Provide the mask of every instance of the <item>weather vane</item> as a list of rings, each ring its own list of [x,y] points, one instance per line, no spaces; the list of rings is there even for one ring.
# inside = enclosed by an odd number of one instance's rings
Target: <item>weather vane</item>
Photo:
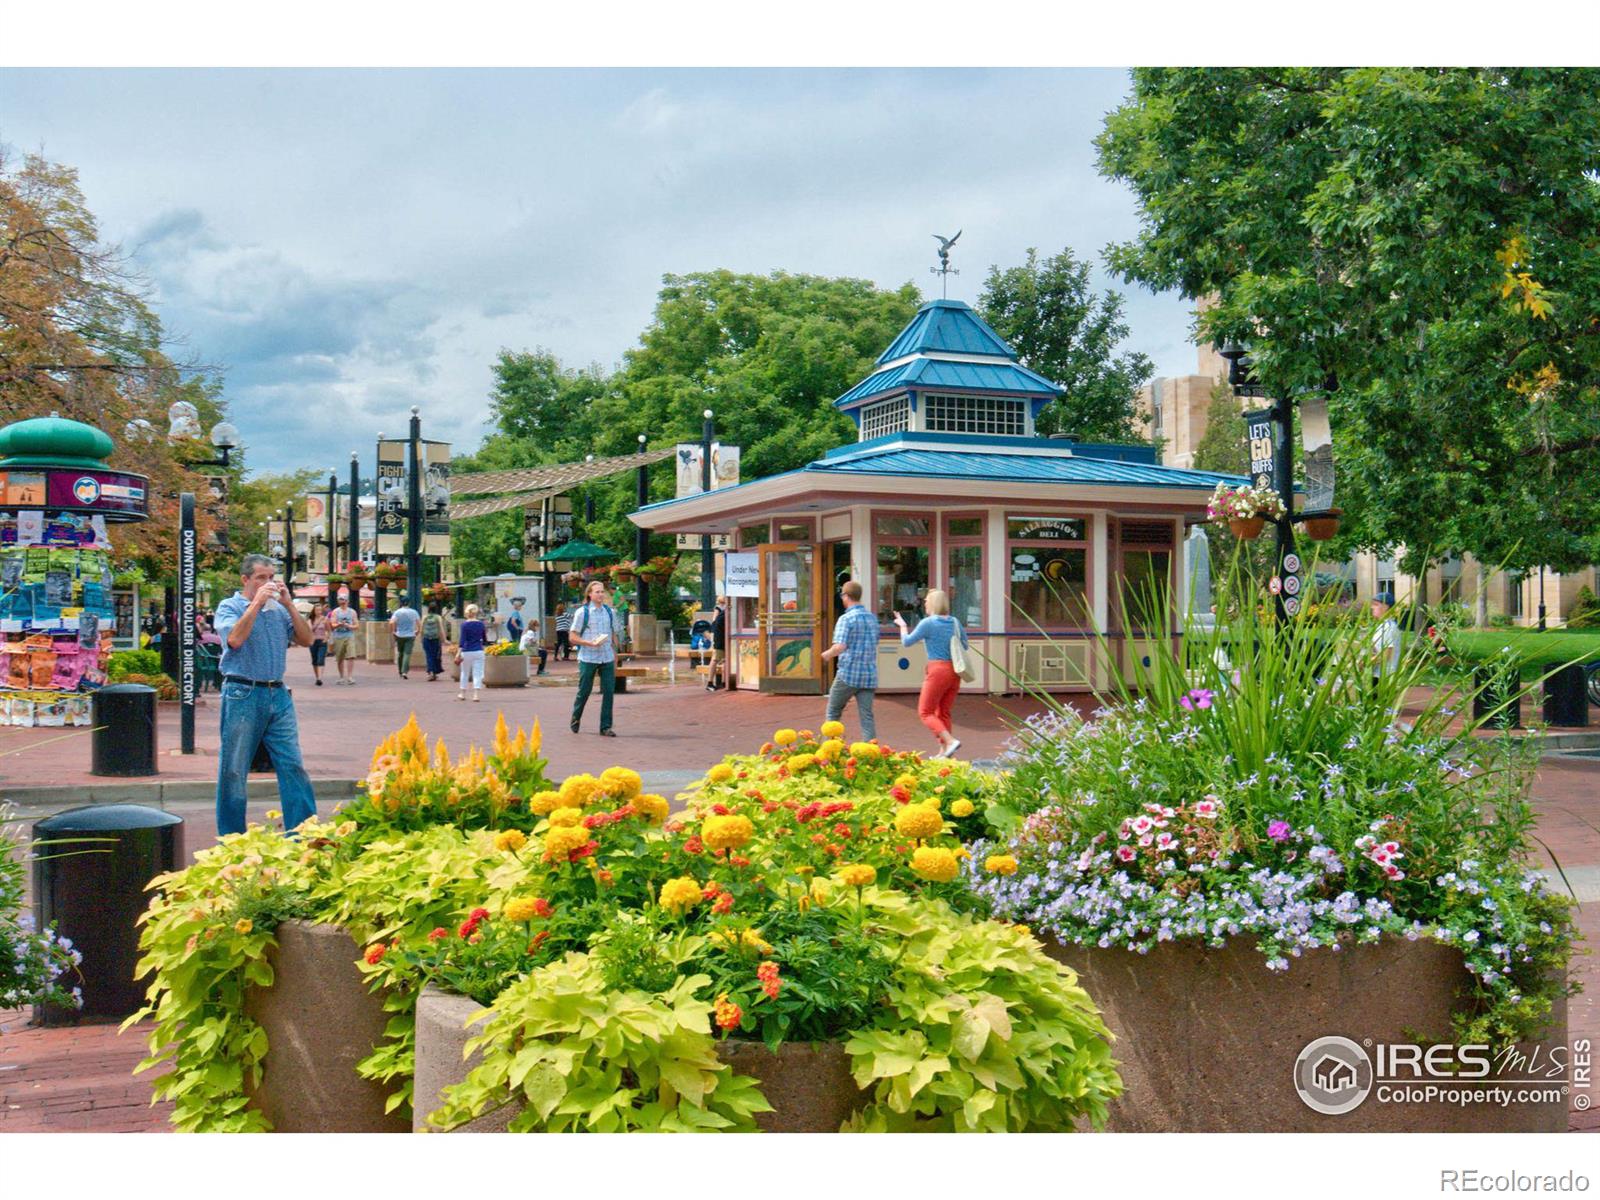
[[[961,274],[959,270],[949,267],[949,251],[962,234],[963,230],[958,230],[957,234],[948,238],[937,234],[931,235],[941,243],[938,253],[940,266],[936,268],[930,267],[930,272],[941,276],[943,296],[948,299],[948,276],[952,274]]]

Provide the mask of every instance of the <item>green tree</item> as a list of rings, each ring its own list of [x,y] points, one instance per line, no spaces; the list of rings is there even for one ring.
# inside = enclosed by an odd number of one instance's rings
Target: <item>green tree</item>
[[[1600,85],[1593,69],[1138,69],[1129,101],[1108,116],[1098,143],[1102,172],[1132,186],[1144,217],[1139,236],[1110,250],[1111,265],[1131,281],[1218,301],[1199,316],[1202,337],[1249,343],[1260,380],[1276,394],[1323,393],[1329,395],[1343,506],[1363,546],[1407,545],[1411,567],[1425,548],[1470,551],[1484,561],[1568,569],[1600,559]]]
[[[1097,292],[1090,283],[1090,263],[1076,259],[1070,247],[1041,262],[1035,249],[1028,249],[1025,264],[1003,270],[991,265],[977,308],[984,318],[1017,352],[1022,364],[1066,388],[1064,395],[1040,412],[1039,433],[1065,432],[1082,441],[1126,442],[1140,440],[1135,424],[1135,393],[1154,376],[1153,363],[1137,351],[1116,352],[1129,335],[1121,295],[1113,291]]]
[[[1249,454],[1246,442],[1246,428],[1240,403],[1225,380],[1218,380],[1213,386],[1209,400],[1206,429],[1193,454],[1193,465],[1198,470],[1245,476],[1249,471]]]

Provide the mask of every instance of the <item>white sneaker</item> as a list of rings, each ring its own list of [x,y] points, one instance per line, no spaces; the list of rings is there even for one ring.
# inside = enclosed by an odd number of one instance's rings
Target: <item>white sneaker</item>
[[[953,738],[945,748],[942,754],[937,757],[952,758],[961,745],[961,740]]]
[[[465,701],[466,697],[464,692],[458,692],[456,699],[458,701]]]

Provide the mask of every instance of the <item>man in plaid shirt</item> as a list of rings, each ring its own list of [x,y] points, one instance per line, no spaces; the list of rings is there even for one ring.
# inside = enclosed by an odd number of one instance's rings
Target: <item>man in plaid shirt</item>
[[[840,588],[846,609],[836,624],[830,648],[821,654],[823,660],[839,657],[839,667],[828,696],[826,721],[838,720],[851,696],[855,698],[864,741],[876,739],[873,704],[877,682],[877,643],[880,631],[876,616],[862,605],[863,587],[858,581],[849,580]]]

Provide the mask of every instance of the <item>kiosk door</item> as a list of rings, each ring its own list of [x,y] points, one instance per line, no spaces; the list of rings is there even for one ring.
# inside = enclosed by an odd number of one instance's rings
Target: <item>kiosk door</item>
[[[757,620],[761,668],[760,691],[793,694],[820,694],[822,690],[822,662],[820,658],[824,638],[823,573],[818,571],[817,550],[811,544],[774,543],[760,546],[759,590]]]

